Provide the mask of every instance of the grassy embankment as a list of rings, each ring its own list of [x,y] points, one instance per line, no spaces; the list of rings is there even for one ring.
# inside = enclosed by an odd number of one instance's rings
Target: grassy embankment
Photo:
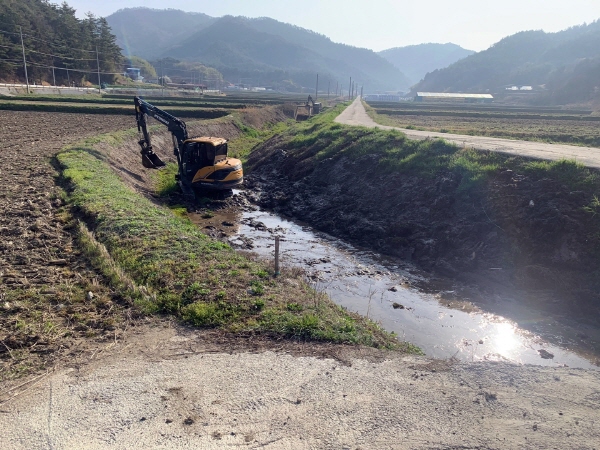
[[[183,321],[199,327],[218,327],[231,332],[251,332],[296,338],[404,349],[413,353],[419,350],[409,344],[403,344],[368,319],[349,313],[335,304],[322,293],[316,291],[290,272],[274,279],[268,264],[251,260],[233,250],[228,245],[205,236],[189,221],[166,208],[155,205],[126,186],[95,151],[92,140],[64,151],[58,157],[69,191],[69,203],[94,234],[93,240],[88,233],[80,230],[79,241],[85,253],[110,281],[121,297],[146,314],[171,314]],[[115,135],[99,138],[105,142],[115,139]]]
[[[474,108],[434,105],[430,107],[403,106],[400,104],[380,106],[364,104],[370,117],[376,122],[383,125],[410,129],[477,136],[482,136],[586,146],[600,147],[600,116],[594,116],[585,111],[523,110],[492,108]]]
[[[501,169],[510,169],[516,172],[537,177],[547,177],[558,180],[574,189],[579,189],[589,192],[600,192],[600,176],[597,171],[588,168],[572,160],[548,161],[527,159],[495,152],[480,151],[456,146],[439,139],[431,140],[410,140],[403,133],[395,130],[389,131],[359,127],[350,127],[335,123],[334,119],[342,112],[346,105],[339,105],[331,110],[313,118],[306,122],[296,124],[281,134],[278,146],[299,150],[294,155],[295,160],[305,168],[316,165],[329,158],[338,158],[343,156],[354,157],[365,155],[375,155],[379,157],[378,164],[381,170],[389,173],[396,172],[434,178],[445,172],[457,172],[462,179],[458,190],[466,195],[474,195],[475,187],[484,183]],[[250,164],[256,164],[257,159],[251,159]],[[595,208],[593,202],[588,206],[583,207]]]

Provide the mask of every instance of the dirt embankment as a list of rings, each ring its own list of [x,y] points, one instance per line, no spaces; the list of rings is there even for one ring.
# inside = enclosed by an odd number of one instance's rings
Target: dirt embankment
[[[287,120],[283,107],[276,106],[272,107],[249,108],[236,112],[240,122],[233,120],[229,117],[216,120],[188,122],[188,132],[190,136],[217,136],[231,140],[237,138],[243,133],[239,125],[260,129],[267,125]],[[135,139],[129,139],[119,145],[105,144],[99,144],[97,148],[109,164],[125,182],[138,191],[148,197],[152,196],[154,189],[153,171],[144,169],[141,163],[140,148]],[[151,133],[153,149],[163,161],[176,163],[176,159],[173,153],[173,145],[170,131],[165,128]],[[158,123],[152,119],[148,119],[151,125]],[[135,120],[132,119],[132,127],[135,126]]]
[[[104,278],[82,254],[76,239],[77,227],[62,198],[62,189],[57,183],[60,174],[53,165],[53,157],[63,148],[86,138],[136,127],[134,116],[95,115],[0,111],[0,145],[2,149],[0,165],[0,300],[0,380],[14,378],[44,367],[61,356],[78,354],[94,341],[117,340],[136,314],[115,295]],[[116,146],[98,144],[99,157],[105,159],[131,187],[148,196],[152,196],[153,172],[142,167],[138,144],[134,137]],[[226,118],[220,120],[191,123],[190,135],[211,135],[235,138],[242,132],[233,120]],[[259,128],[267,122],[275,122],[284,118],[282,110],[274,108],[252,108],[239,112],[242,124]],[[170,133],[163,131],[153,134],[154,149],[166,160],[174,160]]]
[[[598,284],[600,229],[598,216],[583,209],[594,198],[591,192],[574,191],[557,180],[514,172],[505,168],[500,169],[484,183],[465,192],[460,173],[448,170],[434,177],[384,171],[377,155],[338,156],[318,161],[315,148],[294,148],[281,137],[275,137],[254,152],[248,161],[253,171],[247,182],[253,200],[280,213],[300,219],[323,231],[379,252],[399,257],[438,275],[483,286],[483,295],[506,294],[516,288],[521,290],[519,296],[551,309],[563,308],[582,313],[597,310],[600,303]],[[557,291],[562,302],[555,302]]]

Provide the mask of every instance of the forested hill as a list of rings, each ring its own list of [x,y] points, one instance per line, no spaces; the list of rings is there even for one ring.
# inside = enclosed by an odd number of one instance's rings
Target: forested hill
[[[316,73],[320,74],[325,90],[330,81],[332,91],[338,82],[347,90],[350,75],[360,84],[371,90],[395,90],[409,88],[410,82],[401,71],[373,51],[335,43],[325,36],[305,29],[266,18],[253,19],[228,16],[216,19],[206,16],[170,10],[161,11],[135,9],[120,10],[106,19],[114,27],[120,45],[132,54],[146,58],[171,57],[183,60],[198,61],[217,68],[228,79],[234,82],[245,81],[249,83],[268,85],[278,88],[297,89],[302,86],[314,87]],[[138,27],[128,27],[118,24],[127,24],[133,16],[144,20],[138,26],[147,33],[158,36],[153,49],[138,41],[134,34],[139,33]],[[196,20],[192,26],[183,25],[183,17],[187,20]],[[172,32],[177,27],[178,33]]]
[[[121,51],[105,19],[88,15],[83,21],[76,18],[74,9],[64,3],[60,5],[52,4],[45,0],[0,0],[0,80],[25,82],[22,50],[19,25],[22,28],[30,82],[53,82],[54,75],[58,84],[65,83],[69,80],[78,84],[90,79],[97,84],[97,47],[103,81],[112,81],[112,73],[122,71],[122,60]],[[52,67],[56,68],[53,76]]]
[[[428,74],[414,89],[414,91],[459,92],[498,92],[509,86],[532,86],[543,94],[542,97],[549,103],[571,103],[588,101],[598,96],[600,88],[600,20],[590,24],[578,26],[556,33],[546,33],[542,31],[525,31],[505,38],[486,50],[472,55],[455,63],[448,67]]]
[[[117,38],[117,42],[122,46],[126,56],[135,55],[150,60],[160,57],[165,50],[187,38],[217,20],[217,19],[201,13],[190,13],[173,9],[160,10],[143,7],[121,9],[106,18]]]
[[[410,79],[411,84],[415,84],[424,78],[426,74],[435,70],[444,68],[452,64],[461,59],[473,54],[475,52],[463,48],[455,44],[449,43],[444,44],[430,43],[393,48],[381,51],[379,54],[390,62],[405,74]]]

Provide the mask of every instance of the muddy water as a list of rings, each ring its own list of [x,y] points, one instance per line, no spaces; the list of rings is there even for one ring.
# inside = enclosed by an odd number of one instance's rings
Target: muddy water
[[[511,317],[517,317],[526,327],[500,316],[485,312],[468,301],[458,300],[451,290],[434,295],[423,291],[423,286],[427,286],[427,277],[408,267],[400,267],[397,260],[382,259],[379,255],[355,248],[324,234],[315,232],[310,228],[265,211],[255,210],[234,215],[216,216],[207,221],[197,216],[191,218],[203,227],[216,226],[225,222],[229,241],[234,247],[248,249],[262,257],[272,258],[274,253],[274,236],[281,236],[281,266],[296,266],[305,269],[314,287],[328,293],[334,301],[350,310],[370,317],[389,331],[393,331],[402,339],[417,345],[429,356],[441,358],[454,357],[464,361],[501,360],[527,364],[589,368],[598,368],[599,357],[582,344],[580,336],[590,339],[596,338],[599,330],[584,330],[580,327],[560,324],[548,317],[519,306],[518,299],[501,299],[514,306]]]

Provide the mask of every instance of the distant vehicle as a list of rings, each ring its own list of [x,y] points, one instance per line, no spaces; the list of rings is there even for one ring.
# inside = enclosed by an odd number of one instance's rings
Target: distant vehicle
[[[322,103],[318,102],[318,103],[313,101],[312,96],[309,95],[306,103],[297,105],[296,106],[295,112],[294,116],[296,121],[306,120],[312,116],[312,115],[317,114],[321,111],[322,107]]]

